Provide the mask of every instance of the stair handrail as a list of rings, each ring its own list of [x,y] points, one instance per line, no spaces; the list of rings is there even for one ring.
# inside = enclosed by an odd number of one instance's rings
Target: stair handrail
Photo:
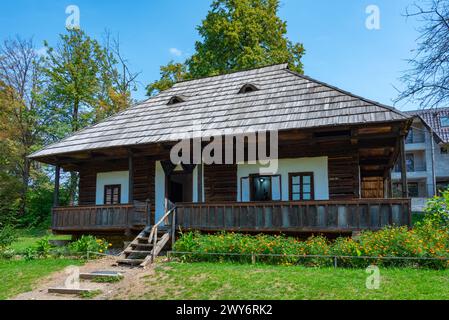
[[[148,239],[148,243],[153,243],[153,250],[152,248],[153,254],[153,261],[155,257],[155,249],[157,242],[158,232],[158,228],[164,221],[166,219],[173,213],[174,216],[176,212],[176,206],[174,206],[174,207],[167,211],[164,215],[152,228]],[[173,218],[172,223],[173,224],[174,224],[175,220]],[[172,225],[172,229],[174,230],[175,226],[173,225]],[[172,241],[174,241],[173,238]]]

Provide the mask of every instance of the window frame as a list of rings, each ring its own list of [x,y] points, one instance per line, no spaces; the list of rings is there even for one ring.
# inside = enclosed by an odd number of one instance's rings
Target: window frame
[[[440,119],[440,124],[442,128],[449,128],[449,116],[442,116]]]
[[[282,176],[281,174],[273,175],[253,174],[249,174],[248,176],[240,178],[240,201],[243,202],[243,180],[248,179],[249,195],[249,202],[281,202],[282,200]],[[253,182],[254,178],[261,178],[259,177],[265,178],[269,178],[270,180],[270,190],[269,194],[270,196],[270,200],[265,201],[259,200],[258,201],[254,200],[254,186]],[[279,200],[273,200],[273,180],[272,182],[273,177],[279,177]]]
[[[314,172],[293,172],[289,173],[289,200],[292,201],[314,201],[315,199],[315,192],[314,187],[315,185]],[[311,194],[311,199],[307,199],[305,200],[303,196],[303,177],[304,177],[307,176],[311,177],[311,181],[310,185],[311,189],[310,196]],[[300,190],[299,194],[300,198],[299,200],[293,200],[293,177],[298,177],[299,175],[300,179],[299,186]],[[297,194],[296,191],[295,194]]]
[[[116,205],[121,204],[121,184],[112,184],[110,185],[105,185],[104,188],[104,195],[103,204],[106,205]],[[114,203],[113,199],[114,189],[117,188],[118,188],[118,202],[116,203]],[[112,189],[111,199],[111,203],[107,203],[106,199],[107,195],[107,191],[108,189]]]

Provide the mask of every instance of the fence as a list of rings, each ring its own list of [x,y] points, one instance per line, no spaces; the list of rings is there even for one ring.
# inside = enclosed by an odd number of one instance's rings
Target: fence
[[[331,255],[300,255],[278,254],[233,253],[218,253],[196,252],[190,252],[170,251],[166,253],[169,260],[181,256],[193,256],[192,259],[194,261],[196,255],[198,260],[205,261],[204,256],[210,256],[212,260],[216,259],[221,260],[220,258],[227,257],[229,261],[235,261],[238,259],[242,262],[250,262],[255,265],[258,262],[273,262],[277,260],[278,263],[283,261],[294,261],[296,258],[296,264],[301,264],[308,265],[307,260],[310,259],[313,266],[333,266],[334,268],[343,267],[360,267],[361,262],[365,261],[369,264],[381,264],[387,266],[403,266],[449,268],[449,257],[408,257],[386,256],[353,256]],[[355,263],[350,261],[355,259]]]

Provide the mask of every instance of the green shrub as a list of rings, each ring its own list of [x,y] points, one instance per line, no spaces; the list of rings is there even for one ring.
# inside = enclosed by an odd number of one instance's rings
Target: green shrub
[[[442,192],[441,196],[437,196],[433,198],[428,201],[425,210],[425,215],[423,221],[418,224],[428,223],[436,228],[442,228],[449,229],[449,189]]]
[[[6,259],[6,260],[14,258],[16,255],[16,254],[15,250],[7,248],[8,249],[1,250],[0,253],[0,259]]]
[[[38,255],[35,248],[33,247],[30,247],[26,248],[24,253],[23,254],[23,258],[28,261],[36,259]]]
[[[186,261],[215,261],[254,262],[254,255],[263,255],[257,257],[257,262],[275,264],[300,264],[308,266],[332,266],[336,255],[338,265],[344,267],[365,267],[371,264],[399,267],[415,267],[419,266],[437,268],[449,268],[449,263],[444,260],[426,260],[418,258],[449,258],[449,233],[442,229],[437,229],[429,224],[423,224],[410,231],[407,227],[388,227],[376,232],[368,231],[362,232],[358,239],[340,237],[332,242],[322,236],[313,236],[303,242],[291,237],[263,235],[254,236],[224,232],[214,235],[203,235],[199,233],[184,233],[175,244],[175,251],[186,252],[181,258]],[[404,257],[410,257],[419,259],[404,259]]]
[[[0,251],[4,250],[12,244],[12,243],[18,239],[17,233],[13,226],[9,225],[4,225],[6,226],[0,226]]]
[[[87,256],[88,253],[106,253],[107,249],[112,245],[103,239],[98,239],[91,235],[85,236],[84,234],[81,238],[74,242],[69,245],[71,251],[78,254],[82,254]]]
[[[50,236],[47,236],[37,241],[36,244],[35,250],[37,254],[41,257],[48,257],[52,248],[52,246],[49,241]]]

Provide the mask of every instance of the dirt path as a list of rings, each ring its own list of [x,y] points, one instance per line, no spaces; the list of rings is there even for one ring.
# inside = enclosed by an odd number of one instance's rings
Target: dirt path
[[[116,271],[122,273],[124,277],[121,281],[113,283],[97,283],[85,280],[80,280],[80,288],[85,288],[99,290],[95,296],[90,297],[90,299],[98,300],[119,299],[131,299],[139,296],[145,292],[145,282],[143,278],[154,275],[154,270],[151,266],[146,269],[138,268],[133,268],[119,267],[115,265],[117,257],[108,257],[88,262],[83,266],[79,267],[80,273],[84,273],[96,271]],[[33,291],[20,294],[11,299],[16,300],[73,300],[86,299],[78,295],[52,294],[47,292],[48,288],[53,287],[63,287],[68,275],[65,269],[40,280]]]

